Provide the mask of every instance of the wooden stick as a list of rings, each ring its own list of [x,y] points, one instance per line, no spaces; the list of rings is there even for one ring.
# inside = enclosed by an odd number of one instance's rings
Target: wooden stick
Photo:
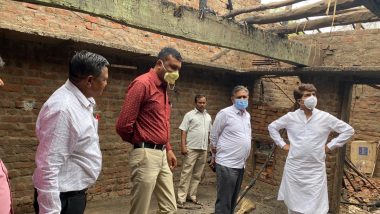
[[[284,0],[286,1],[276,2],[265,4],[257,5],[255,6],[242,9],[238,9],[230,11],[229,13],[222,16],[223,18],[227,18],[234,17],[241,14],[246,13],[257,11],[261,11],[265,10],[272,9],[289,5],[299,2],[304,1],[306,0]]]
[[[352,168],[357,174],[361,176],[369,183],[379,192],[380,192],[380,191],[366,176],[357,169],[351,161],[346,158],[345,161],[347,164],[348,162],[348,166]]]
[[[321,1],[299,8],[288,11],[283,11],[275,13],[260,14],[252,16],[243,20],[248,24],[266,24],[284,21],[295,20],[308,17],[325,15],[326,10],[328,6],[325,0],[321,0]],[[360,0],[339,0],[336,6],[336,10],[343,10],[359,6],[360,6],[364,3]],[[331,7],[335,7],[332,4]]]
[[[310,20],[303,22],[292,24],[285,26],[281,26],[270,29],[267,31],[279,34],[286,34],[297,33],[306,30],[312,30],[326,27],[330,26],[333,20],[333,16],[328,16],[314,20]],[[360,23],[380,21],[380,17],[378,17],[371,12],[367,9],[363,8],[358,11],[352,11],[335,16],[334,25],[335,26],[347,25],[356,23]]]
[[[350,184],[353,188],[355,192],[359,191],[359,189],[353,184],[348,175],[346,171],[347,170],[344,170],[344,174]]]

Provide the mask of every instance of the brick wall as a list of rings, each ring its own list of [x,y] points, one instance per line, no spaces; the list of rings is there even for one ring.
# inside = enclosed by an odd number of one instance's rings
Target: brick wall
[[[34,169],[34,157],[38,142],[35,136],[35,123],[39,110],[42,105],[54,91],[64,83],[67,77],[67,65],[72,53],[75,49],[58,43],[51,44],[13,39],[0,38],[2,46],[1,54],[6,62],[5,71],[0,75],[6,84],[0,91],[0,128],[1,142],[0,146],[1,156],[9,170],[16,211],[18,213],[32,212],[33,188],[31,177]],[[101,174],[95,186],[90,189],[89,200],[102,200],[127,195],[131,187],[129,170],[127,166],[128,156],[131,146],[122,142],[114,130],[115,122],[122,104],[126,87],[136,76],[142,74],[145,70],[131,70],[116,68],[110,68],[110,77],[109,84],[103,96],[97,100],[97,108],[100,112],[101,117],[99,127],[100,141],[103,157],[103,166]],[[204,93],[208,98],[208,110],[212,117],[222,108],[231,105],[230,92],[235,84],[249,85],[253,78],[240,78],[236,75],[201,69],[191,70],[185,66],[181,71],[181,76],[175,91],[170,93],[170,98],[173,105],[171,124],[172,131],[171,140],[179,160],[179,166],[174,172],[175,183],[178,183],[181,166],[181,159],[178,145],[180,138],[178,127],[185,113],[193,108],[193,100],[196,93]],[[110,54],[106,51],[98,50],[98,52],[107,57],[111,63],[116,60],[128,61],[127,57],[120,55]],[[214,174],[206,167],[206,174],[204,182],[213,182],[215,178]],[[145,67],[153,66],[152,62],[142,60],[138,64],[145,64]],[[90,48],[83,45],[82,48]]]
[[[237,51],[230,51],[215,61],[211,62],[213,56],[223,50],[222,48],[200,44],[140,30],[113,22],[107,19],[96,17],[83,13],[38,5],[8,0],[2,0],[0,3],[0,28],[8,29],[16,31],[27,32],[32,34],[45,35],[67,39],[86,41],[112,47],[124,49],[133,48],[137,50],[143,50],[149,53],[156,53],[164,46],[171,46],[177,48],[183,55],[185,59],[193,62],[214,63],[214,65],[219,65],[237,68],[246,68],[250,67],[253,58],[262,58],[257,56]],[[227,10],[223,8],[225,4],[221,1],[209,1],[209,5],[222,14]],[[253,4],[254,0],[240,0],[235,2],[236,8],[248,5]],[[177,0],[173,2],[184,4],[189,4],[197,8],[198,1],[185,1]]]
[[[379,118],[380,114],[380,90],[376,88],[371,87],[367,85],[354,85],[352,102],[351,109],[350,122],[355,129],[356,133],[355,136],[355,140],[377,141],[378,143],[380,140],[380,125],[377,118]],[[380,177],[380,155],[378,155],[374,177]],[[346,149],[348,149],[348,154],[350,154],[350,147]]]
[[[318,44],[322,49],[326,51],[326,56],[323,64],[326,66],[378,66],[380,63],[380,44],[379,29],[372,30],[362,30],[342,32],[327,33],[311,35],[300,36],[296,36],[291,38],[298,41],[303,42],[314,44]]]

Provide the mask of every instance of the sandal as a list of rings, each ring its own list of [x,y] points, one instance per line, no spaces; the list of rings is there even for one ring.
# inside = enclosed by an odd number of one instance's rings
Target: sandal
[[[188,199],[188,201],[196,205],[198,205],[203,206],[202,202],[201,204],[197,199]]]
[[[185,207],[184,204],[184,202],[177,202],[177,208],[182,209]]]

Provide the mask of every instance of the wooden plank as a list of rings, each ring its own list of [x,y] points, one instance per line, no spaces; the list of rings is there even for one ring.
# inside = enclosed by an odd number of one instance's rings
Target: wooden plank
[[[341,14],[334,17],[332,16],[333,15],[313,20],[292,24],[285,26],[275,27],[267,31],[279,34],[287,34],[296,33],[308,30],[312,30],[325,27],[330,27],[334,18],[334,26],[349,25],[349,24],[360,23],[380,21],[380,17],[377,16],[367,9],[363,8],[358,11],[354,11],[346,13]]]
[[[271,9],[277,8],[294,4],[306,0],[284,0],[284,1],[268,3],[269,4],[264,4],[258,5],[251,7],[240,9],[233,10],[229,12],[229,13],[222,16],[223,18],[227,18],[234,17],[241,14],[246,13],[257,11],[261,11]]]
[[[325,15],[326,11],[328,7],[328,1],[322,0],[320,1],[303,7],[288,11],[283,11],[275,13],[261,14],[255,15],[244,20],[246,22],[249,24],[266,24],[284,21],[295,20],[308,17],[316,16]],[[364,3],[360,0],[339,0],[337,3],[337,10],[343,10],[362,5]],[[334,6],[333,2],[330,6],[330,13],[331,15]]]
[[[228,20],[222,20],[214,15],[210,14],[206,14],[203,19],[199,19],[199,11],[194,9],[176,5],[167,1],[147,0],[112,1],[106,0],[33,0],[27,0],[22,2],[28,2],[83,12],[103,17],[140,29],[174,37],[203,44],[212,45],[255,54],[283,61],[294,65],[307,66],[312,66],[321,64],[321,56],[320,49],[314,46],[308,45],[298,42],[288,40],[250,27],[244,26]]]

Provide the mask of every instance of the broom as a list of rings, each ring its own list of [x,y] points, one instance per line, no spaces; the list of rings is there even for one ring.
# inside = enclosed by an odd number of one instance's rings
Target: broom
[[[270,154],[267,157],[265,162],[262,166],[260,170],[256,175],[250,182],[248,186],[246,186],[242,193],[238,198],[237,201],[236,206],[241,202],[242,202],[240,208],[237,212],[238,213],[246,213],[251,211],[256,208],[255,207],[254,203],[248,199],[244,198],[244,197],[251,188],[255,185],[256,181],[264,170],[265,170],[270,160],[274,153],[276,146],[277,145],[273,144]]]

